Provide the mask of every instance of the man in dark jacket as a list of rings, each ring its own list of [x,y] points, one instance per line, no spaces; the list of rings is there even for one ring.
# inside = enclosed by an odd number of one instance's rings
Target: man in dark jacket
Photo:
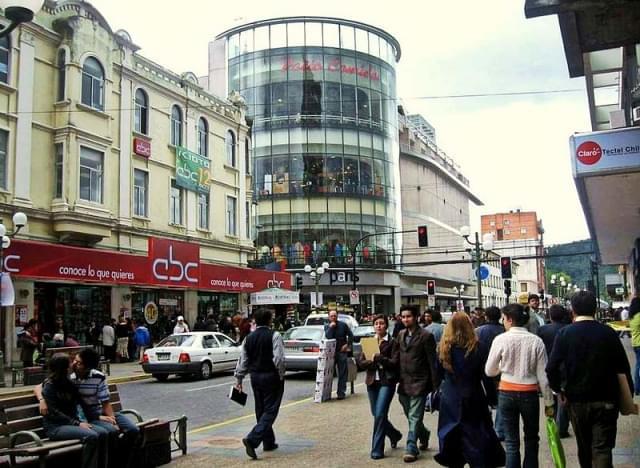
[[[541,326],[538,330],[537,334],[544,342],[547,358],[549,358],[552,352],[554,342],[557,334],[563,328],[571,321],[568,320],[568,311],[562,305],[554,304],[549,309],[549,315],[551,323]],[[558,397],[554,395],[554,409],[556,421],[558,428],[560,437],[565,438],[569,437],[569,419],[566,406],[562,404],[558,401]]]
[[[328,339],[336,339],[335,361],[337,369],[338,378],[337,399],[342,400],[345,398],[348,372],[348,358],[350,353],[353,340],[353,335],[348,325],[338,320],[338,315],[336,310],[329,310],[328,316],[329,322],[325,327],[325,337]]]
[[[284,358],[284,345],[282,337],[279,333],[271,330],[272,314],[268,309],[260,309],[253,315],[257,326],[256,330],[248,335],[243,344],[241,356],[237,364],[235,375],[237,381],[236,388],[242,392],[242,381],[248,372],[251,377],[251,386],[253,390],[257,423],[242,442],[249,457],[257,459],[255,449],[262,443],[264,451],[275,451],[278,447],[272,427],[278,414],[284,390],[285,363]]]
[[[409,423],[409,428],[404,458],[405,463],[416,461],[420,450],[427,450],[430,432],[424,425],[423,420],[426,396],[437,388],[439,384],[436,369],[436,344],[433,335],[419,326],[418,321],[419,311],[417,306],[412,306],[403,305],[400,309],[401,320],[405,328],[399,332],[397,339],[394,341],[391,362],[399,370],[399,384],[398,389],[399,399]],[[420,447],[416,446],[419,439]]]

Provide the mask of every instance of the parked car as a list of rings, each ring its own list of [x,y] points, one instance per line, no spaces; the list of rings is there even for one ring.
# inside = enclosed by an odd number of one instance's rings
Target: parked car
[[[314,325],[324,325],[328,323],[328,314],[310,314],[306,319],[304,324],[305,326]],[[338,314],[338,320],[346,323],[352,331],[359,325],[357,320],[353,317],[349,315],[345,314]]]
[[[353,332],[354,338],[354,342],[360,342],[360,339],[364,337],[371,337],[375,336],[375,332],[374,328],[372,324],[366,323],[368,324],[360,324]]]
[[[288,371],[316,371],[318,359],[320,356],[320,349],[321,343],[324,338],[324,326],[320,325],[310,325],[291,328],[283,335],[285,354],[285,369]],[[360,343],[353,342],[353,355],[356,356],[362,353]]]
[[[146,373],[151,373],[153,377],[160,381],[165,381],[171,374],[186,375],[196,375],[202,379],[208,379],[212,373],[231,370],[235,369],[237,361],[241,353],[241,347],[232,339],[221,333],[205,331],[207,332],[196,332],[173,334],[165,338],[153,348],[146,350],[143,356],[142,368]]]

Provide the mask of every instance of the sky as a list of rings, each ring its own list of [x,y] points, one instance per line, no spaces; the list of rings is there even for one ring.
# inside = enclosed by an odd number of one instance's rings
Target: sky
[[[397,66],[398,95],[407,113],[420,113],[435,127],[438,146],[454,159],[470,182],[472,190],[485,204],[471,209],[471,228],[479,229],[481,214],[513,210],[536,211],[544,226],[546,245],[589,238],[588,232],[571,173],[569,150],[569,135],[590,130],[584,78],[569,79],[557,18],[553,16],[526,20],[524,16],[524,0],[491,0],[484,2],[464,0],[435,0],[386,2],[330,0],[311,2],[276,0],[265,1],[215,2],[208,0],[183,0],[179,2],[144,0],[92,0],[92,4],[103,14],[113,30],[126,29],[140,49],[139,53],[176,72],[192,71],[198,76],[207,75],[207,44],[226,29],[256,20],[284,16],[332,16],[364,22],[381,28],[396,37],[402,47],[402,56]],[[525,93],[511,96],[485,96],[497,93]]]

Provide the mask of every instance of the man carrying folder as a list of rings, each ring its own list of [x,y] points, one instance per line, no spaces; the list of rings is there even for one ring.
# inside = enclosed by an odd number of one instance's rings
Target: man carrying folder
[[[245,447],[247,455],[253,459],[257,459],[256,449],[262,442],[264,451],[271,451],[278,448],[272,426],[277,416],[283,395],[285,368],[283,339],[279,333],[271,330],[272,316],[271,311],[264,309],[259,309],[254,315],[256,330],[248,335],[244,342],[241,355],[235,371],[235,376],[237,380],[236,388],[242,392],[242,381],[248,372],[251,378],[251,385],[254,396],[256,417],[257,423],[242,442]]]

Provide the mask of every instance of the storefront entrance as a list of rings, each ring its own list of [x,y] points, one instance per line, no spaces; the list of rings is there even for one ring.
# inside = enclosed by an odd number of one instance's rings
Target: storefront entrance
[[[216,293],[212,293],[198,292],[198,316],[205,318],[211,314],[213,314],[217,322],[224,316],[233,316],[237,314],[239,310],[238,294]]]
[[[132,290],[132,319],[145,323],[151,335],[153,343],[165,337],[173,332],[177,316],[184,315],[184,291],[162,290]],[[158,309],[158,317],[156,322],[152,324],[147,323],[144,316],[144,307],[150,302],[155,303]],[[188,326],[192,327],[191,322]]]
[[[91,343],[89,331],[94,323],[100,328],[110,321],[111,291],[110,287],[76,285],[67,285],[44,283],[34,283],[34,318],[41,323],[42,333],[48,333],[52,336],[59,331],[55,321],[58,316],[62,318],[63,328],[66,337],[72,336],[81,344]]]

